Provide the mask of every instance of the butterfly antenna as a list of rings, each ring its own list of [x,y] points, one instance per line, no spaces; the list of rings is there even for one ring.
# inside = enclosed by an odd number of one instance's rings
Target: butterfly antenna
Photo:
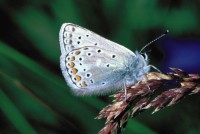
[[[147,47],[153,43],[154,42],[158,40],[168,34],[166,33],[169,33],[169,30],[166,30],[163,34],[151,41],[144,46],[140,51],[140,53]]]

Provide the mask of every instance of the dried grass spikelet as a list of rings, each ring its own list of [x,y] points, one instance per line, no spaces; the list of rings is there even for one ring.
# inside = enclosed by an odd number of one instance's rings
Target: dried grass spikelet
[[[164,74],[155,72],[150,72],[147,76],[147,81],[142,81],[138,83],[127,88],[127,98],[125,102],[125,94],[123,90],[111,96],[115,98],[112,103],[107,106],[101,110],[98,116],[96,117],[97,119],[106,118],[105,126],[99,131],[99,134],[119,134],[126,125],[129,119],[134,117],[143,111],[152,107],[155,107],[155,110],[151,113],[154,113],[162,109],[162,108],[170,106],[174,104],[182,98],[187,95],[196,94],[200,92],[200,76],[197,74],[188,74],[179,69],[171,68],[173,72],[168,74]],[[168,89],[157,95],[157,93],[161,88]],[[170,87],[174,87],[171,90]],[[149,90],[148,85],[150,88]]]

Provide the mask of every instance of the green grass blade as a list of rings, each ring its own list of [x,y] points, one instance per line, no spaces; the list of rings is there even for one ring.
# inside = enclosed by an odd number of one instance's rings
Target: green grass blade
[[[10,121],[16,128],[21,134],[37,134],[37,132],[35,131],[24,117],[16,107],[9,98],[3,91],[0,87],[0,107],[3,112],[7,117]]]

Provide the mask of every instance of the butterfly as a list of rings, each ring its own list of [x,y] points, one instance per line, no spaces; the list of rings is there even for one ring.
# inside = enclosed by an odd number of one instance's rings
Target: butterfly
[[[69,23],[64,23],[61,27],[59,35],[60,49],[61,49],[60,64],[63,76],[71,89],[76,95],[102,95],[124,89],[128,86],[132,85],[145,78],[146,75],[150,70],[151,65],[148,64],[149,62],[147,54],[143,55],[137,51],[133,52],[123,46],[104,38],[97,34],[87,29],[77,25]]]

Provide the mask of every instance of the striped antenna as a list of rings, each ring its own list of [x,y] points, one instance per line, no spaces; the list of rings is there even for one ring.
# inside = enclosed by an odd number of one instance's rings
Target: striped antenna
[[[168,34],[166,33],[169,33],[169,30],[166,30],[163,34],[151,41],[144,46],[140,51],[140,53],[147,47],[153,43],[154,42],[158,40]]]

